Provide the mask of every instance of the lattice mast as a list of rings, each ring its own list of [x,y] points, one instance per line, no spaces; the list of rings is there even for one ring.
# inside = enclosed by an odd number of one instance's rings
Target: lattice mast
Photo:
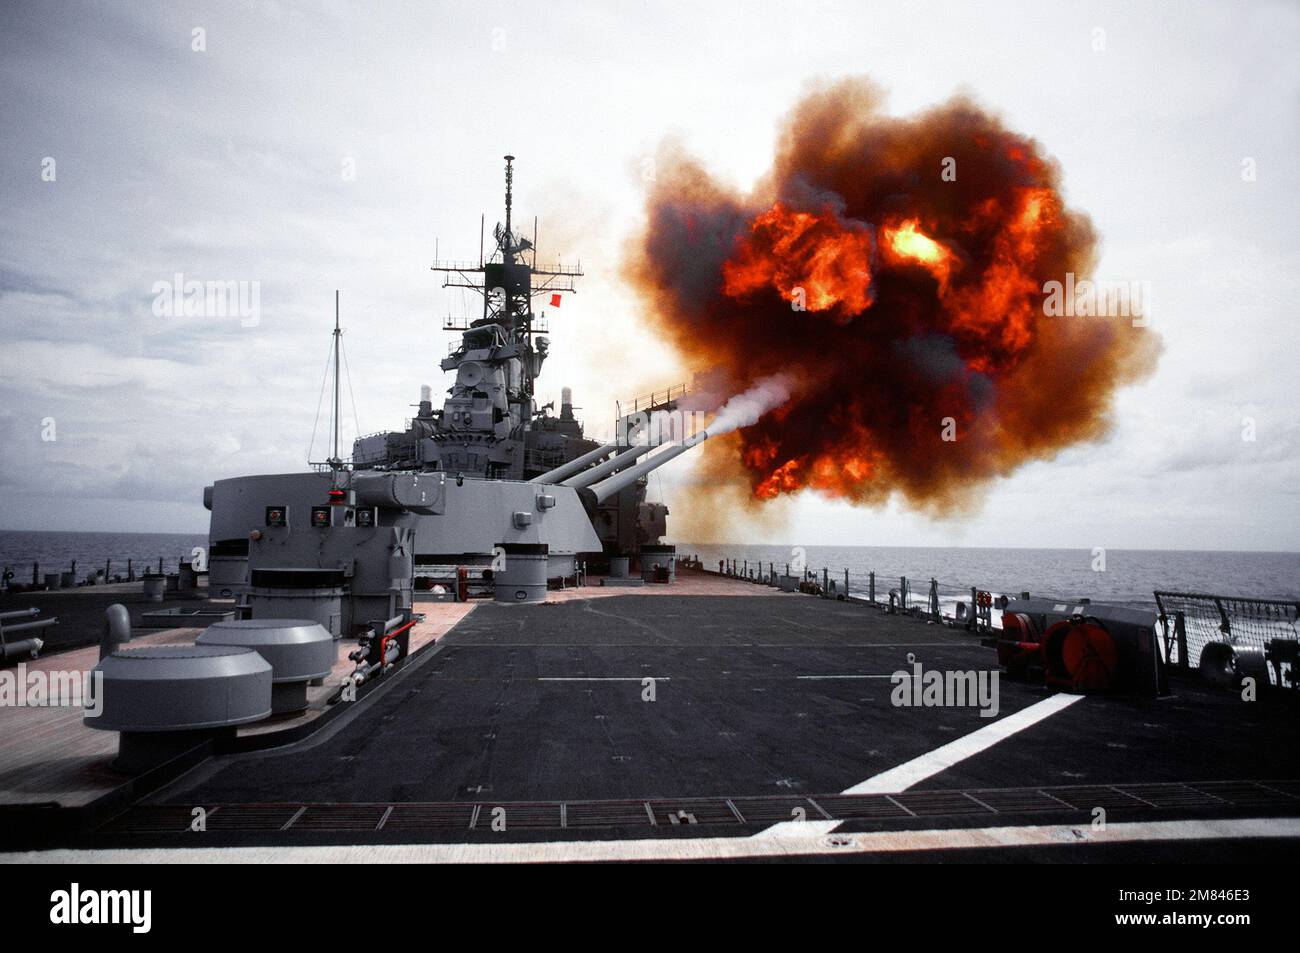
[[[534,349],[533,332],[546,330],[533,309],[533,299],[540,295],[576,291],[574,279],[583,275],[580,263],[568,268],[558,261],[550,266],[538,267],[536,245],[537,226],[535,220],[534,239],[530,241],[513,231],[513,155],[505,155],[505,221],[494,226],[495,251],[485,257],[481,246],[479,264],[461,261],[435,261],[431,269],[446,274],[443,287],[467,288],[482,296],[483,305],[481,317],[467,324],[448,318],[444,323],[444,330],[465,330],[493,324],[499,325],[507,338],[530,355]],[[530,399],[534,393],[531,362],[526,360],[524,390]]]

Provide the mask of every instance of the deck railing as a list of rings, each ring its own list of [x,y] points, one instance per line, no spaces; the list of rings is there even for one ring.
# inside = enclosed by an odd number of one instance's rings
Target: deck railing
[[[979,632],[989,631],[1000,623],[1000,607],[1006,603],[1007,596],[982,587],[944,582],[933,577],[917,578],[901,572],[873,571],[855,573],[846,568],[836,572],[825,566],[818,570],[806,567],[801,570],[789,563],[753,562],[746,559],[722,559],[716,569],[711,565],[703,568],[728,576],[774,585],[784,585],[825,597],[869,604],[890,612],[913,615]]]
[[[977,586],[961,585],[894,572],[851,573],[847,568],[836,574],[828,568],[793,570],[790,563],[754,562],[744,559],[724,559],[706,570],[757,582],[792,585],[804,592],[870,604],[890,611],[914,615],[980,632],[1001,627],[1001,612],[1010,596]],[[1203,648],[1210,643],[1252,646],[1274,661],[1269,677],[1276,685],[1282,676],[1275,661],[1288,665],[1291,655],[1300,659],[1300,601],[1164,591],[1154,594],[1166,661],[1181,669],[1197,669]]]
[[[616,401],[616,416],[620,418],[641,411],[647,411],[660,409],[671,403],[684,397],[688,389],[685,383],[671,386],[661,391],[655,391],[649,394],[639,396],[629,401],[625,400]]]
[[[1166,657],[1171,664],[1183,669],[1199,667],[1202,650],[1210,643],[1224,643],[1235,646],[1245,645],[1268,650],[1276,640],[1300,641],[1296,620],[1300,614],[1300,601],[1280,600],[1181,592],[1155,591],[1155,596],[1164,643]]]
[[[97,557],[93,562],[77,559],[56,561],[36,559],[8,559],[0,570],[0,590],[26,591],[46,588],[46,575],[56,575],[60,577],[58,589],[93,583],[98,584],[135,581],[147,574],[159,574],[176,571],[181,564],[194,566],[193,557],[187,553],[168,559],[162,554],[155,559],[141,559],[138,555]]]

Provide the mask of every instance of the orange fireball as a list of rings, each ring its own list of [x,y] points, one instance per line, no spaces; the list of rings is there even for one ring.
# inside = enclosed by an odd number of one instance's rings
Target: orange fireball
[[[929,271],[938,280],[940,295],[946,290],[950,273],[954,265],[954,256],[945,246],[922,232],[917,219],[912,218],[895,225],[887,225],[882,228],[882,248],[885,260],[897,265],[917,264]]]
[[[880,93],[863,81],[847,81],[814,91],[794,112],[781,136],[773,168],[755,196],[734,195],[690,161],[663,164],[648,203],[648,223],[630,266],[651,316],[693,370],[710,373],[717,387],[736,394],[764,376],[780,372],[798,382],[789,401],[751,425],[703,447],[710,483],[742,478],[752,499],[761,501],[806,490],[877,506],[896,494],[922,509],[941,514],[968,505],[983,487],[1034,459],[1049,459],[1065,447],[1105,435],[1116,388],[1151,371],[1160,344],[1152,334],[1124,325],[1047,317],[1043,307],[1045,283],[1089,272],[1097,251],[1089,218],[1067,207],[1060,191],[1061,170],[1034,139],[1011,130],[969,100],[958,99],[915,117],[897,118],[879,112]]]
[[[723,292],[731,297],[743,297],[763,289],[774,290],[797,310],[819,312],[837,309],[841,316],[851,317],[867,308],[872,301],[870,264],[872,241],[870,229],[843,224],[832,211],[810,212],[794,211],[779,202],[753,220],[751,234],[740,243],[736,255],[722,264]]]

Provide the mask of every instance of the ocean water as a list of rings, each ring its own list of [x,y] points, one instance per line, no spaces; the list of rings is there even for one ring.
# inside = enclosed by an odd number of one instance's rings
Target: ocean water
[[[807,546],[804,555],[807,567],[820,575],[824,566],[841,585],[847,568],[851,592],[867,593],[867,573],[877,573],[877,598],[883,599],[907,575],[914,601],[923,600],[931,578],[936,578],[944,603],[968,597],[970,586],[1013,595],[1026,591],[1036,595],[1066,599],[1081,597],[1134,606],[1153,606],[1155,589],[1285,599],[1300,599],[1300,553],[1279,553],[1106,550],[1104,569],[1095,571],[1096,558],[1091,550]],[[17,582],[30,582],[32,561],[40,562],[41,572],[67,570],[75,558],[79,577],[112,561],[112,572],[124,572],[129,557],[138,571],[146,565],[157,566],[160,555],[171,569],[196,546],[206,546],[206,537],[200,534],[134,534],[0,531],[0,567],[10,566]],[[725,545],[680,543],[676,548],[681,555],[698,554],[709,569],[726,557],[783,569],[797,557],[788,546]]]
[[[127,560],[131,559],[137,576],[147,565],[156,569],[161,556],[166,570],[174,572],[181,558],[189,559],[194,546],[207,546],[206,534],[158,534],[0,531],[0,566],[13,570],[15,583],[32,582],[32,563],[39,563],[41,573],[69,570],[75,559],[78,580],[111,562],[111,573],[125,575]]]
[[[941,600],[947,604],[968,596],[971,587],[1014,596],[1026,591],[1036,596],[1070,599],[1082,597],[1136,607],[1153,607],[1155,590],[1288,599],[1300,598],[1300,553],[1105,550],[1103,564],[1091,550],[888,547],[807,547],[805,553],[806,566],[821,578],[823,567],[841,586],[848,569],[850,592],[867,593],[868,573],[876,572],[876,599],[887,600],[889,589],[899,587],[899,576],[908,577],[912,603],[923,602],[932,577],[938,581]],[[778,573],[798,556],[787,546],[682,544],[677,545],[678,554],[699,555],[706,567],[716,569],[719,559],[748,560],[751,568],[760,561],[765,569],[774,562]]]

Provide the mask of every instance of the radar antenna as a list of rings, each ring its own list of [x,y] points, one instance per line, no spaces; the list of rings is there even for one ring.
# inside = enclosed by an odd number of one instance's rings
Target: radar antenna
[[[535,243],[513,232],[513,155],[505,155],[505,220],[493,228],[496,247],[488,258],[477,263],[451,260],[436,260],[431,269],[445,274],[442,287],[464,288],[477,292],[483,299],[482,316],[472,321],[445,319],[443,330],[467,331],[490,325],[499,325],[504,338],[531,355],[534,350],[533,334],[547,331],[542,319],[533,313],[533,299],[541,295],[555,295],[561,292],[576,292],[574,279],[583,275],[580,262],[575,266],[565,266],[557,260],[554,265],[538,267]],[[531,399],[536,371],[531,361],[526,360],[522,395]]]

